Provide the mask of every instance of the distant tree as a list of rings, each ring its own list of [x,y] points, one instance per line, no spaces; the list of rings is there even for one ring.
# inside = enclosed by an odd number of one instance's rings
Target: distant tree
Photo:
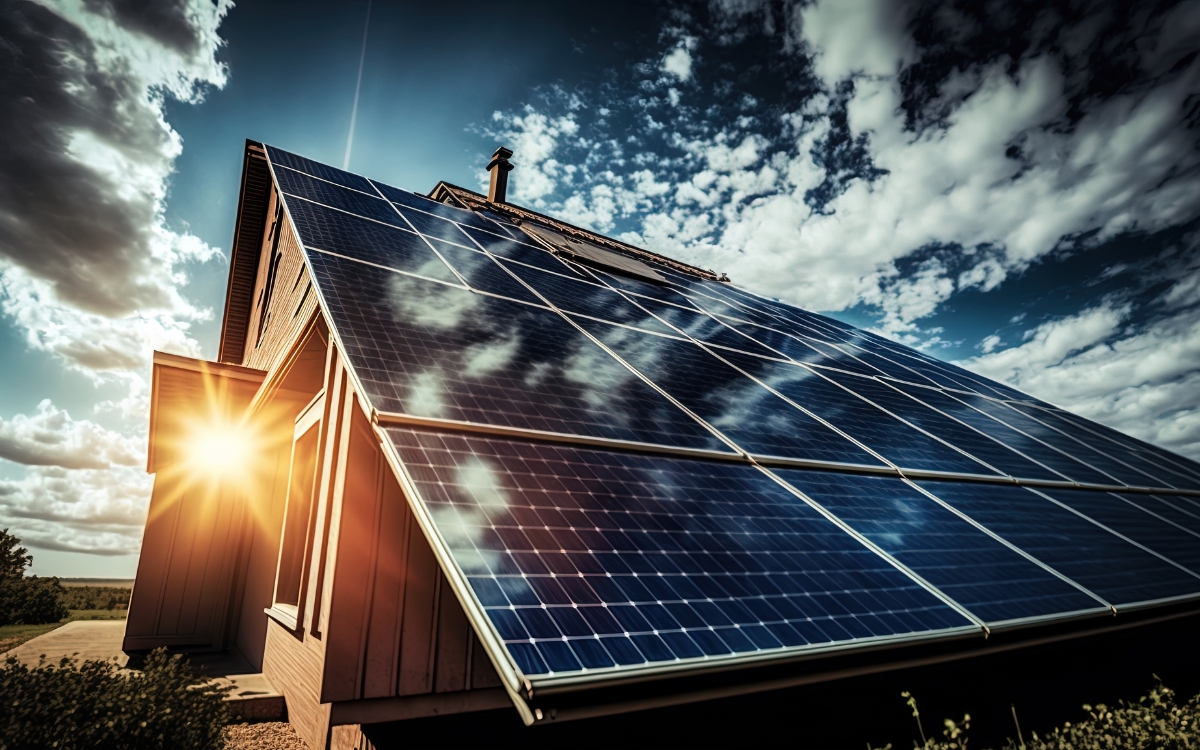
[[[23,577],[25,569],[32,564],[32,558],[27,549],[19,546],[21,540],[14,535],[10,535],[7,528],[0,532],[0,579]]]
[[[36,624],[57,622],[70,614],[63,602],[66,593],[56,577],[25,576],[24,571],[32,562],[32,557],[25,548],[20,546],[20,539],[4,530],[0,534],[0,625],[15,624]]]

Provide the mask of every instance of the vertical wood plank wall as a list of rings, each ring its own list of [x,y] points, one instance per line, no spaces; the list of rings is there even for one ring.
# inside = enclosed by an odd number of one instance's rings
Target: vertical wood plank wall
[[[321,694],[323,702],[399,697],[494,687],[501,684],[490,663],[476,646],[476,639],[423,534],[361,408],[351,410],[346,467],[340,498],[340,521],[336,544],[336,567],[330,598],[331,617],[326,635],[326,664]]]

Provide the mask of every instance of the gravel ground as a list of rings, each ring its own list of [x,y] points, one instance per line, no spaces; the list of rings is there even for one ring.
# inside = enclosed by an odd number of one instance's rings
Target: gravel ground
[[[308,750],[307,746],[297,735],[287,722],[266,722],[253,724],[237,724],[229,726],[226,730],[227,746],[228,750]]]

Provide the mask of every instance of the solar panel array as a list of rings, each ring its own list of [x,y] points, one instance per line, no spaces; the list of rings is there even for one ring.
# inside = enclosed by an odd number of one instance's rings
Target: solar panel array
[[[951,635],[1128,609],[1200,596],[1200,465],[883,338],[798,308],[647,261],[668,283],[656,284],[561,258],[503,217],[458,209],[269,147],[269,159],[334,332],[402,468],[407,489],[432,520],[440,552],[470,586],[471,598],[523,675],[543,679],[606,676],[648,666],[684,668],[722,660],[793,655],[807,650]]]

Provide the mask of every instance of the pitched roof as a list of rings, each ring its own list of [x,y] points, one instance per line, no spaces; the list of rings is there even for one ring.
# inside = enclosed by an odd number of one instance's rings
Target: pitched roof
[[[430,199],[267,146],[267,161],[305,255],[325,316],[373,415],[382,445],[456,593],[511,689],[530,693],[800,658],[819,653],[946,639],[1196,597],[1200,591],[1200,464],[1055,408],[1026,394],[839,321],[720,282],[715,275],[515,206],[490,204],[480,195],[441,182]],[[571,252],[565,240],[603,252]]]

